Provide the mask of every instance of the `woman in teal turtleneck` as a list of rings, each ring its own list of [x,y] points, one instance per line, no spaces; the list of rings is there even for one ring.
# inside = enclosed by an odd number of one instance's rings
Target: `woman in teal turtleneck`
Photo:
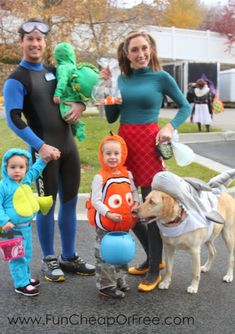
[[[153,176],[158,172],[165,169],[164,162],[155,150],[155,146],[156,142],[167,142],[171,140],[173,130],[177,128],[188,118],[191,113],[191,108],[189,104],[173,78],[166,72],[162,70],[157,54],[156,44],[152,36],[145,32],[135,31],[130,33],[122,43],[118,46],[118,58],[121,74],[118,79],[118,86],[121,92],[122,98],[122,104],[118,105],[105,106],[106,117],[109,123],[115,122],[120,117],[119,135],[125,139],[128,149],[127,168],[133,173],[135,184],[141,188],[141,193],[144,200],[151,190],[151,184]],[[162,257],[162,242],[156,222],[147,225],[137,224],[133,230],[140,241],[147,255],[147,259],[141,264],[137,266],[129,268],[129,273],[136,275],[146,274],[143,280],[138,286],[138,290],[143,291],[150,291],[157,287],[161,279],[159,273],[159,269],[163,268]],[[161,130],[157,124],[164,95],[168,96],[179,106],[178,114],[167,124]],[[111,75],[109,68],[105,68],[102,72],[103,79],[109,79]]]

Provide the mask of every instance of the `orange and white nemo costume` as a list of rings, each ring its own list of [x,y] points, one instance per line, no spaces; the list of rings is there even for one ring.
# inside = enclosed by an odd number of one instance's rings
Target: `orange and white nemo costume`
[[[106,231],[127,231],[135,226],[136,220],[132,215],[131,210],[134,202],[133,197],[133,181],[130,180],[130,173],[124,165],[127,157],[127,147],[125,141],[118,135],[111,134],[103,139],[100,144],[98,153],[100,162],[102,167],[98,172],[94,179],[98,176],[102,178],[102,202],[106,208],[106,212],[117,213],[122,216],[121,222],[113,222],[105,216],[105,213],[93,206],[92,196],[87,200],[88,220],[90,224]],[[121,162],[117,167],[111,168],[104,164],[102,152],[102,145],[109,140],[119,142],[121,145]],[[135,197],[135,201],[138,201],[138,194],[136,189],[134,186]]]

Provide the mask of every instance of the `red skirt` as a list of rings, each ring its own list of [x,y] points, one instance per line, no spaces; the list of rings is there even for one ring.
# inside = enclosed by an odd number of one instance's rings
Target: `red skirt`
[[[127,168],[133,173],[134,181],[136,186],[146,187],[150,186],[154,175],[158,172],[165,170],[164,162],[155,149],[155,142],[156,136],[160,129],[159,128],[157,123],[150,123],[148,124],[121,124],[118,132],[120,136],[124,139],[127,145],[128,149],[128,155],[126,163]]]

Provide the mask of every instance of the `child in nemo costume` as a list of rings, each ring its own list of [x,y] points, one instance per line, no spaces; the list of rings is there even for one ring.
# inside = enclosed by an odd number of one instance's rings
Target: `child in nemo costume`
[[[132,214],[132,209],[138,205],[139,199],[138,193],[133,181],[132,175],[124,165],[127,157],[127,146],[123,139],[119,136],[111,133],[102,140],[99,147],[99,160],[101,164],[101,168],[95,176],[92,183],[92,187],[91,198],[87,201],[88,217],[89,223],[96,227],[96,238],[95,253],[96,261],[97,287],[99,290],[99,294],[105,296],[113,298],[123,298],[129,289],[125,279],[125,275],[127,271],[127,265],[116,266],[105,263],[101,257],[100,252],[100,244],[103,237],[110,231],[128,231],[135,226],[136,221]]]

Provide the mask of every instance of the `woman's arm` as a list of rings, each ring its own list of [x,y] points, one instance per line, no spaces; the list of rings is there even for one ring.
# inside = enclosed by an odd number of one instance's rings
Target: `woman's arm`
[[[159,131],[156,137],[156,143],[161,142],[159,143],[168,142],[172,139],[173,130],[177,128],[186,121],[187,118],[191,115],[192,109],[189,103],[178,86],[175,80],[171,75],[164,71],[162,71],[162,76],[161,80],[163,89],[163,94],[168,96],[178,105],[179,109],[175,117]]]
[[[166,72],[163,71],[163,73],[164,77],[162,81],[164,94],[168,95],[171,99],[175,102],[179,109],[175,117],[170,122],[173,127],[173,128],[177,128],[187,120],[187,119],[190,115],[192,111],[192,109],[189,103],[184,95],[178,86],[175,80],[171,75]]]

